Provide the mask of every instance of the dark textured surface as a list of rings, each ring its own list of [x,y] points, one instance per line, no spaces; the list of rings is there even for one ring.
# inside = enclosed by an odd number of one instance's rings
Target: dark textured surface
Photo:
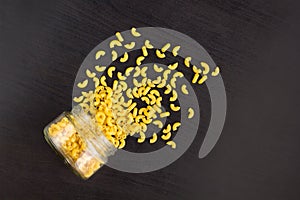
[[[54,2],[1,0],[0,5],[0,130],[0,199],[161,199],[207,199],[271,199],[300,200],[300,166],[299,101],[299,33],[299,3],[295,1],[222,0],[208,1],[179,0],[175,1],[65,1]],[[88,181],[83,181],[71,173],[45,142],[42,133],[43,126],[63,111],[70,109],[72,88],[76,73],[82,61],[92,48],[118,30],[127,30],[132,26],[157,26],[169,28],[185,33],[203,45],[215,61],[221,66],[228,97],[228,110],[226,123],[221,138],[209,156],[202,160],[197,158],[202,136],[207,128],[207,124],[200,124],[199,134],[193,144],[183,156],[171,165],[159,171],[143,174],[131,174],[121,172],[105,167]]]

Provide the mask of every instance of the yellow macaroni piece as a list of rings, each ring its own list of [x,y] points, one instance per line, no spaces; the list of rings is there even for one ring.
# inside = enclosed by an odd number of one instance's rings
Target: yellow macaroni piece
[[[210,70],[209,66],[206,62],[202,62],[200,63],[203,68],[204,68],[203,73],[204,75],[208,74]]]
[[[116,34],[115,34],[117,38],[120,42],[123,42],[124,40],[120,32],[116,32]]]
[[[171,131],[171,125],[169,123],[165,129],[164,128],[162,132],[165,133],[167,133]]]
[[[130,76],[130,74],[134,69],[134,67],[128,67],[125,71],[125,75],[128,76]]]
[[[165,87],[167,88],[164,92],[164,94],[169,94],[172,90],[172,88],[169,84]]]
[[[189,115],[188,113],[188,117],[189,119],[193,118],[194,114],[194,110],[191,108],[189,108],[188,111]]]
[[[98,60],[100,57],[105,55],[105,51],[101,50],[100,50],[98,51],[97,51],[95,55],[95,59]]]
[[[113,40],[111,41],[109,46],[111,47],[109,48],[114,48],[116,46],[122,46],[121,42],[118,40]]]
[[[106,80],[106,76],[102,76],[100,79],[100,81],[101,85],[106,86],[107,86]]]
[[[135,42],[130,42],[132,43],[125,44],[124,47],[129,50],[133,49],[135,46]]]
[[[155,143],[157,140],[157,134],[155,133],[153,133],[152,138],[151,137],[149,143],[150,141],[150,145],[151,144]]]
[[[128,98],[133,99],[134,98],[131,92],[132,92],[131,89],[132,88],[130,88],[126,90],[126,94]]]
[[[142,61],[146,58],[144,56],[140,56],[136,59],[136,63],[138,66],[142,64]]]
[[[74,96],[73,101],[77,103],[83,102],[82,101],[84,97],[85,96],[81,96],[79,97],[75,97]]]
[[[181,72],[175,72],[173,76],[175,78],[180,77],[181,78],[185,75]]]
[[[198,82],[198,84],[203,84],[207,79],[208,78],[207,75],[204,75]]]
[[[182,126],[181,125],[181,123],[179,122],[175,122],[173,125],[172,130],[175,131],[179,128],[178,127]]]
[[[99,78],[95,77],[93,79],[95,86],[95,88],[99,86],[100,82]]]
[[[172,51],[173,56],[176,57],[178,54],[179,49],[180,51],[180,46],[175,46]]]
[[[190,62],[192,58],[191,57],[187,57],[184,59],[184,63],[186,67],[190,67]]]
[[[176,90],[173,90],[172,92],[173,96],[171,98],[170,96],[170,101],[172,101],[172,102],[177,100],[177,94]]]
[[[125,62],[128,60],[129,56],[127,52],[125,52],[123,56],[123,57],[120,58],[120,62],[124,63]]]
[[[146,71],[147,73],[148,67],[146,66],[142,68],[140,74],[142,77],[146,77],[147,76]]]
[[[164,140],[169,140],[171,137],[171,132],[167,132],[169,133],[166,133],[166,135],[163,135],[160,137]]]
[[[157,127],[161,129],[163,127],[163,123],[159,120],[155,120],[154,122],[153,120],[153,124],[157,126],[159,126]]]
[[[216,69],[210,74],[213,76],[217,76],[220,72],[220,68],[218,67],[214,68]]]
[[[101,72],[105,71],[106,67],[107,66],[102,66],[96,65],[98,66],[95,66],[96,71]]]
[[[113,66],[109,67],[109,69],[107,71],[108,76],[111,78],[112,78],[113,74],[113,73],[116,69],[116,67],[114,66]]]
[[[92,72],[88,69],[86,71],[86,75],[90,78],[94,78],[96,75],[96,73]]]
[[[132,27],[131,30],[131,34],[135,37],[140,37],[141,35],[139,32],[138,33],[135,27]]]
[[[170,48],[171,44],[170,43],[166,43],[161,49],[162,52],[165,52]]]
[[[178,62],[168,65],[168,68],[171,70],[175,70],[178,66]]]
[[[141,70],[139,66],[136,66],[135,69],[135,74],[134,72],[133,77],[137,77],[140,76]]]
[[[145,45],[147,49],[153,49],[154,48],[152,44],[151,44],[149,40],[145,40]]]
[[[162,72],[163,70],[163,68],[162,67],[158,67],[157,64],[153,64],[154,71],[157,72]]]
[[[78,88],[85,88],[88,84],[88,80],[87,79],[82,82],[80,82],[77,84]]]
[[[111,53],[112,57],[112,61],[115,61],[118,57],[118,55],[116,51],[114,49]]]
[[[176,88],[176,78],[171,78],[170,83],[170,85],[174,88]]]
[[[157,57],[160,58],[165,58],[166,57],[164,53],[163,53],[159,50],[157,48],[156,53]]]
[[[166,111],[168,112],[160,113],[160,117],[162,118],[170,116],[170,112]]]
[[[172,103],[171,105],[170,103],[170,106],[171,110],[176,112],[180,110],[180,106],[174,106],[176,105]]]
[[[148,56],[148,54],[146,46],[143,46],[142,49],[143,56],[146,57]]]
[[[166,83],[166,81],[167,80],[163,79],[160,84],[157,85],[157,88],[161,88],[165,87]]]
[[[199,75],[202,71],[202,70],[197,68],[197,66],[193,65],[193,69],[192,67],[194,73],[199,73]]]
[[[181,89],[182,93],[188,95],[189,93],[187,89],[185,84],[184,83],[181,87]]]
[[[118,79],[121,80],[126,80],[127,79],[125,75],[124,77],[121,72],[118,72],[117,75]]]
[[[200,74],[196,73],[193,78],[192,81],[192,83],[196,83],[199,77],[199,75]]]
[[[172,149],[175,149],[176,147],[176,143],[173,141],[168,141],[166,144],[170,146],[171,146]]]

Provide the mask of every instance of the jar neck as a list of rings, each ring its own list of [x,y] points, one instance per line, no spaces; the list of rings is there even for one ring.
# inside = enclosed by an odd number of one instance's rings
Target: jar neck
[[[107,158],[115,153],[117,149],[115,147],[106,137],[95,122],[91,115],[90,115],[86,112],[78,105],[74,107],[70,113],[70,118],[72,118],[71,122],[72,121],[78,133],[81,137],[86,142],[93,154],[103,161],[105,163],[107,162]]]

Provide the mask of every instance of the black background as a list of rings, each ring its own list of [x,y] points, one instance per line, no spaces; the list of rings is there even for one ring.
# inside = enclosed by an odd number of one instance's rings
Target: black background
[[[0,0],[0,92],[0,199],[162,199],[207,199],[286,199],[300,199],[300,136],[298,127],[299,121],[299,42],[299,1],[278,0],[260,1],[256,0],[206,1],[187,0],[161,1],[139,1],[135,0],[111,1],[28,1]],[[200,125],[199,134],[193,144],[183,156],[166,168],[154,172],[142,174],[133,174],[121,172],[105,167],[89,180],[83,181],[74,175],[55,154],[44,140],[42,132],[45,125],[63,111],[71,109],[71,99],[73,83],[78,69],[85,57],[93,47],[117,31],[127,30],[132,27],[156,26],[170,28],[186,34],[200,43],[210,54],[216,63],[222,67],[222,75],[226,88],[228,100],[228,109],[226,123],[220,139],[211,153],[204,159],[198,159],[200,144],[207,126]]]

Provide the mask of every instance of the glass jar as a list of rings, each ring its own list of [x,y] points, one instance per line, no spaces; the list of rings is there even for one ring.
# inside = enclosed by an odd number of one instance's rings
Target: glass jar
[[[109,156],[113,155],[117,149],[115,147],[104,135],[97,124],[95,122],[92,116],[88,114],[79,106],[75,106],[71,112],[64,112],[44,128],[44,133],[45,139],[49,144],[65,161],[65,163],[71,167],[75,173],[84,179],[88,179],[90,177],[107,162]]]

